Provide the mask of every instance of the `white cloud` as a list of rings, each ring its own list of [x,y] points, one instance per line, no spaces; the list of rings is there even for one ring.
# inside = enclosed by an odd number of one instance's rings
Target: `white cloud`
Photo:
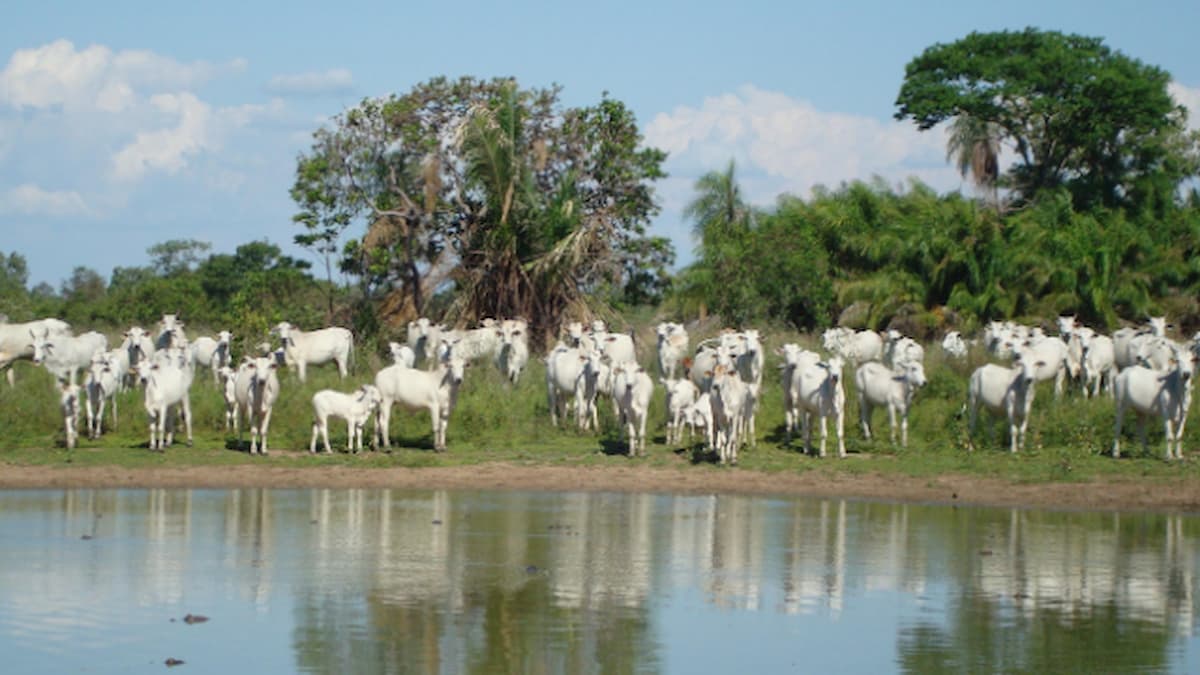
[[[1188,128],[1195,130],[1200,130],[1200,87],[1188,87],[1174,81],[1168,84],[1168,91],[1177,103],[1184,106],[1188,112]]]
[[[201,61],[185,63],[144,50],[124,50],[116,52],[102,45],[93,45],[78,51],[70,41],[61,39],[40,47],[15,51],[0,76],[0,103],[13,107],[38,109],[54,107],[93,109],[109,112],[120,112],[134,104],[136,90],[175,91],[196,87],[223,71],[237,71],[245,68],[245,60],[238,59],[224,65],[216,65]]]
[[[0,197],[0,213],[14,213],[24,215],[72,216],[89,215],[90,210],[79,193],[72,191],[47,191],[33,184],[26,183],[11,189]]]
[[[816,185],[836,186],[844,181],[872,178],[877,175],[895,184],[917,174],[940,190],[958,186],[958,177],[944,159],[944,134],[933,132],[919,133],[911,124],[819,110],[809,102],[746,85],[735,92],[705,99],[698,108],[683,107],[655,116],[646,129],[646,144],[668,150],[667,171],[678,180],[662,192],[668,208],[678,205],[679,180],[690,182],[707,171],[722,170],[731,158],[736,162],[739,180],[749,200],[759,204],[770,203],[784,191],[804,196]]]
[[[159,94],[151,97],[151,104],[158,110],[178,117],[178,124],[171,128],[139,132],[134,141],[117,152],[113,158],[114,175],[118,180],[127,181],[140,179],[147,170],[158,169],[172,175],[184,167],[188,156],[196,154],[206,147],[210,138],[212,111],[210,107],[189,93],[179,94]]]
[[[275,76],[268,82],[267,89],[272,93],[282,95],[295,95],[314,96],[336,94],[343,94],[352,91],[354,84],[351,72],[346,69],[331,69],[321,72],[312,72]]]

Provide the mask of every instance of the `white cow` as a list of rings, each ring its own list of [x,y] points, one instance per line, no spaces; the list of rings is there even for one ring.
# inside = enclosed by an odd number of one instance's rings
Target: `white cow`
[[[217,370],[225,408],[225,427],[227,431],[231,429],[237,434],[239,425],[238,404],[236,393],[237,373],[231,366],[224,366]]]
[[[120,357],[121,349],[105,352],[98,352],[91,363],[85,385],[88,400],[87,405],[88,435],[90,439],[98,439],[102,432],[102,418],[107,402],[111,400],[113,422],[112,427],[116,429],[118,421],[118,407],[116,395],[119,391],[121,382]]]
[[[174,433],[174,426],[168,418],[171,408],[178,407],[186,428],[188,446],[192,446],[192,416],[190,406],[189,389],[192,379],[192,373],[186,365],[177,358],[173,360],[141,361],[138,366],[139,379],[144,387],[144,406],[149,416],[149,442],[148,447],[152,450],[164,450],[173,443]]]
[[[501,345],[498,357],[498,364],[501,370],[511,383],[516,385],[529,360],[528,327],[528,322],[523,319],[508,319],[501,322],[499,330]]]
[[[268,433],[271,413],[280,393],[280,385],[276,373],[278,365],[272,358],[259,356],[251,359],[244,359],[238,370],[235,383],[235,397],[250,429],[251,437],[249,453],[268,455]]]
[[[579,429],[584,430],[590,429],[599,430],[597,400],[602,393],[613,398],[614,415],[619,415],[618,403],[614,395],[613,370],[608,359],[598,351],[594,350],[585,355],[586,359],[575,386],[575,403]]]
[[[819,454],[822,458],[826,456],[827,426],[826,420],[831,416],[834,420],[837,437],[839,457],[845,458],[844,428],[845,394],[841,376],[844,365],[843,359],[837,355],[827,360],[810,366],[799,372],[799,381],[795,400],[802,415],[802,423],[806,452],[811,453],[812,416],[816,415],[820,421],[821,440]]]
[[[1061,338],[1055,337],[1044,337],[1040,339],[1030,339],[1011,348],[1018,357],[1037,364],[1034,377],[1039,382],[1054,379],[1054,393],[1056,399],[1062,396],[1067,375],[1070,371],[1070,364],[1067,346]]]
[[[1115,427],[1112,456],[1119,457],[1121,428],[1126,411],[1131,409],[1137,413],[1139,418],[1139,433],[1144,452],[1147,448],[1145,418],[1151,415],[1162,417],[1164,426],[1167,460],[1183,458],[1182,440],[1191,398],[1191,378],[1194,371],[1194,357],[1183,349],[1177,351],[1167,370],[1162,371],[1139,365],[1131,366],[1122,370],[1117,376],[1114,386],[1116,405]]]
[[[76,447],[78,435],[77,431],[79,415],[79,409],[81,405],[81,388],[77,385],[62,381],[60,385],[60,412],[63,418],[65,434],[65,444],[68,449]]]
[[[876,331],[866,330],[856,332],[852,329],[839,327],[827,329],[822,335],[822,345],[825,350],[842,358],[844,363],[856,364],[872,360],[881,360],[883,355],[883,339]]]
[[[299,380],[305,383],[307,366],[324,364],[332,361],[336,363],[340,377],[346,378],[353,351],[353,337],[350,330],[339,327],[331,327],[308,332],[299,329],[284,321],[276,325],[272,330],[281,340],[286,358],[290,364],[295,364]]]
[[[705,434],[706,438],[710,435],[713,428],[712,406],[710,393],[700,393],[695,402],[685,410],[685,420],[689,430],[688,443],[699,428]]]
[[[789,343],[782,346],[775,352],[784,358],[784,362],[780,366],[781,384],[785,414],[785,430],[787,443],[791,443],[793,433],[801,422],[799,402],[800,375],[811,367],[815,367],[821,360],[821,356],[816,352],[806,350],[795,344]]]
[[[348,444],[347,451],[353,453],[363,449],[363,429],[369,417],[377,411],[382,400],[382,396],[376,385],[364,384],[356,392],[346,393],[325,389],[314,394],[312,400],[314,419],[309,453],[316,453],[318,432],[323,440],[325,454],[331,454],[328,431],[328,417],[334,417],[346,420],[348,427]]]
[[[489,318],[482,321],[482,326],[477,328],[463,330],[459,329],[443,330],[441,334],[441,343],[451,345],[456,355],[469,364],[486,358],[491,359],[498,357],[502,342],[501,331],[495,320]],[[440,349],[437,357],[443,357]]]
[[[862,364],[856,372],[856,382],[860,412],[860,422],[866,439],[871,439],[870,418],[873,407],[887,407],[893,444],[896,438],[897,414],[901,419],[901,446],[907,448],[908,415],[915,392],[926,384],[924,369],[920,361],[903,361],[893,370],[879,363],[873,362]]]
[[[638,361],[633,340],[631,334],[614,333],[608,332],[603,321],[593,321],[591,336],[598,350],[614,364]]]
[[[210,369],[213,375],[214,383],[219,383],[219,369],[231,365],[231,354],[230,354],[232,335],[229,331],[220,331],[216,337],[203,336],[195,339],[190,345],[193,363]]]
[[[649,375],[634,361],[618,362],[613,367],[613,395],[618,407],[620,422],[627,430],[628,456],[645,455],[646,439],[646,426],[650,401],[653,395],[654,385]]]
[[[681,324],[672,322],[662,322],[656,327],[658,364],[661,377],[668,379],[674,379],[677,367],[687,355],[689,346],[689,337],[685,327]]]
[[[973,438],[979,406],[983,405],[993,413],[1006,415],[1009,424],[1011,452],[1015,453],[1023,446],[1030,411],[1035,394],[1034,377],[1038,364],[1028,359],[1018,357],[1011,369],[994,364],[986,364],[976,369],[971,375],[968,392],[969,427],[968,448],[974,450]]]
[[[9,323],[0,324],[0,370],[5,370],[10,387],[15,385],[15,378],[12,366],[16,360],[32,360],[34,355],[30,337],[34,334],[44,334],[51,337],[71,336],[70,324],[58,319],[48,318],[34,321],[13,324]]]
[[[585,352],[589,352],[596,347],[594,339],[590,333],[586,333],[582,323],[577,321],[567,323],[563,328],[562,332],[566,338],[566,345],[570,347],[576,347],[580,348]]]
[[[548,402],[553,426],[558,426],[560,417],[565,419],[567,400],[575,401],[575,411],[580,429],[585,427],[584,415],[590,412],[580,408],[581,400],[586,394],[581,393],[584,370],[593,351],[585,351],[579,347],[568,347],[560,344],[546,356],[546,381]]]
[[[1113,339],[1107,336],[1097,334],[1080,337],[1082,351],[1081,370],[1081,377],[1084,396],[1098,396],[1102,389],[1112,394],[1114,382],[1118,372],[1115,362]]]
[[[179,319],[177,314],[163,314],[159,324],[159,329],[154,344],[156,350],[160,350],[175,347],[185,346],[188,342],[184,329],[185,323]]]
[[[57,380],[66,380],[74,384],[78,372],[89,368],[96,352],[103,352],[107,350],[107,339],[103,334],[93,331],[77,336],[56,335],[30,330],[30,345],[33,351],[33,363],[43,365]]]
[[[709,396],[712,418],[712,422],[709,432],[709,447],[717,452],[721,464],[736,465],[741,442],[741,435],[746,426],[746,418],[749,406],[753,404],[750,393],[750,387],[741,377],[730,361],[727,354],[722,353],[713,371]]]
[[[128,367],[127,371],[131,376],[132,381],[137,382],[136,371],[137,366],[141,361],[152,359],[156,351],[154,343],[149,334],[142,327],[134,326],[123,334],[123,340],[120,348],[126,352],[128,361]]]
[[[395,365],[382,369],[376,374],[375,383],[382,397],[375,429],[377,438],[376,447],[390,448],[389,425],[391,406],[396,403],[409,410],[429,410],[434,436],[434,450],[442,451],[446,450],[446,434],[449,417],[456,405],[458,389],[462,385],[465,362],[452,352],[432,372],[400,367]]]
[[[968,353],[968,348],[967,344],[958,331],[950,331],[944,337],[941,343],[941,347],[946,354],[952,358],[961,359],[965,358]]]
[[[906,362],[918,362],[923,364],[924,358],[924,348],[917,342],[911,338],[905,336],[895,329],[888,329],[884,357],[884,363],[890,367],[896,367]]]
[[[667,443],[672,444],[681,442],[684,425],[688,423],[689,412],[693,407],[700,393],[695,384],[688,379],[672,379],[664,378],[659,381],[664,385],[666,392],[667,426]]]
[[[393,364],[402,365],[407,368],[413,368],[416,361],[416,357],[414,349],[408,345],[393,341],[388,342],[389,352],[393,360]]]
[[[428,370],[437,366],[436,349],[441,342],[441,332],[445,329],[424,316],[408,323],[407,344],[413,351],[416,357],[416,365],[424,365]]]

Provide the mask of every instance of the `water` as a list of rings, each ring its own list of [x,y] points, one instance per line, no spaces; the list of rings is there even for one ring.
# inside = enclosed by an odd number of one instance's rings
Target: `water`
[[[705,673],[1200,672],[1196,587],[1200,521],[1196,516],[1063,512],[744,497],[557,493],[255,489],[251,490],[57,490],[0,492],[0,668],[5,673],[161,672],[168,657],[185,661],[180,672]],[[208,616],[206,622],[184,623],[187,614]]]

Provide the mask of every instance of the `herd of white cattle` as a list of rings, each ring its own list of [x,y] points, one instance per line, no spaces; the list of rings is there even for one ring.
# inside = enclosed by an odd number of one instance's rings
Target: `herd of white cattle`
[[[189,340],[177,315],[164,314],[154,334],[136,326],[125,332],[120,347],[109,350],[106,336],[93,331],[74,336],[69,325],[55,318],[0,326],[0,362],[13,386],[12,362],[25,358],[43,366],[57,379],[67,447],[75,447],[81,409],[86,412],[88,438],[100,437],[106,405],[111,405],[113,425],[117,424],[116,394],[131,386],[142,386],[149,420],[149,448],[161,451],[173,443],[176,417],[184,423],[188,445],[192,444],[192,418],[189,394],[197,367],[209,368],[225,403],[225,426],[239,433],[243,416],[251,433],[250,454],[266,454],[271,411],[282,392],[276,370],[285,365],[304,383],[308,366],[334,363],[343,379],[348,373],[354,349],[352,332],[339,326],[306,332],[283,321],[270,330],[281,346],[260,343],[257,356],[245,355],[236,367],[231,358],[232,335],[228,331]],[[1011,364],[986,363],[973,370],[968,385],[969,439],[973,438],[980,406],[1007,419],[1012,453],[1023,447],[1036,382],[1053,380],[1056,399],[1070,380],[1077,383],[1084,398],[1107,392],[1116,402],[1116,419],[1112,455],[1119,456],[1122,421],[1131,409],[1138,415],[1143,449],[1147,416],[1163,420],[1167,459],[1182,458],[1182,437],[1191,400],[1191,377],[1200,347],[1200,332],[1187,345],[1167,338],[1165,318],[1153,317],[1145,326],[1102,335],[1067,316],[1058,317],[1058,336],[1010,322],[991,322],[977,340],[991,357]],[[394,363],[377,372],[372,383],[349,392],[326,389],[314,393],[310,451],[329,451],[328,418],[346,420],[349,452],[363,449],[367,420],[374,420],[373,446],[388,448],[391,406],[430,412],[435,450],[445,450],[447,426],[468,364],[489,359],[516,385],[530,358],[528,323],[524,319],[484,320],[478,329],[451,329],[423,317],[408,324],[407,343],[388,343]],[[907,445],[909,411],[918,390],[926,384],[924,346],[892,329],[883,333],[834,327],[821,335],[824,354],[787,343],[773,350],[778,355],[788,443],[799,427],[806,452],[812,452],[812,426],[820,425],[819,457],[826,455],[827,421],[834,425],[838,455],[845,457],[843,369],[853,366],[862,431],[869,440],[872,409],[888,410],[892,441]],[[736,464],[740,448],[756,442],[755,420],[761,399],[765,358],[762,334],[756,329],[726,330],[691,349],[685,326],[666,321],[657,326],[657,384],[665,387],[668,444],[689,443],[697,433],[722,463]],[[556,344],[544,358],[549,411],[555,426],[572,414],[580,430],[598,430],[598,399],[608,397],[625,434],[629,455],[645,454],[647,418],[656,381],[639,363],[633,335],[608,331],[604,321],[566,323]],[[949,332],[939,345],[949,359],[965,360],[969,343],[957,332]],[[76,384],[80,372],[87,372],[83,385]]]

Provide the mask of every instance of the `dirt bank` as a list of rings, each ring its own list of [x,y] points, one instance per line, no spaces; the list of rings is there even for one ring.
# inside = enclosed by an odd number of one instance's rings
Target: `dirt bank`
[[[649,468],[645,467],[593,467],[585,468],[489,463],[471,466],[427,468],[364,468],[342,467],[296,468],[269,466],[142,468],[110,467],[53,467],[0,464],[0,488],[222,488],[247,487],[300,488],[377,488],[626,491],[691,494],[725,493],[763,495],[787,495],[1003,506],[1027,506],[1074,509],[1200,511],[1200,483],[1193,481],[1110,480],[1101,482],[1018,484],[1003,480],[957,475],[923,478],[868,473],[832,476],[814,471],[798,474],[761,473],[743,470]]]

